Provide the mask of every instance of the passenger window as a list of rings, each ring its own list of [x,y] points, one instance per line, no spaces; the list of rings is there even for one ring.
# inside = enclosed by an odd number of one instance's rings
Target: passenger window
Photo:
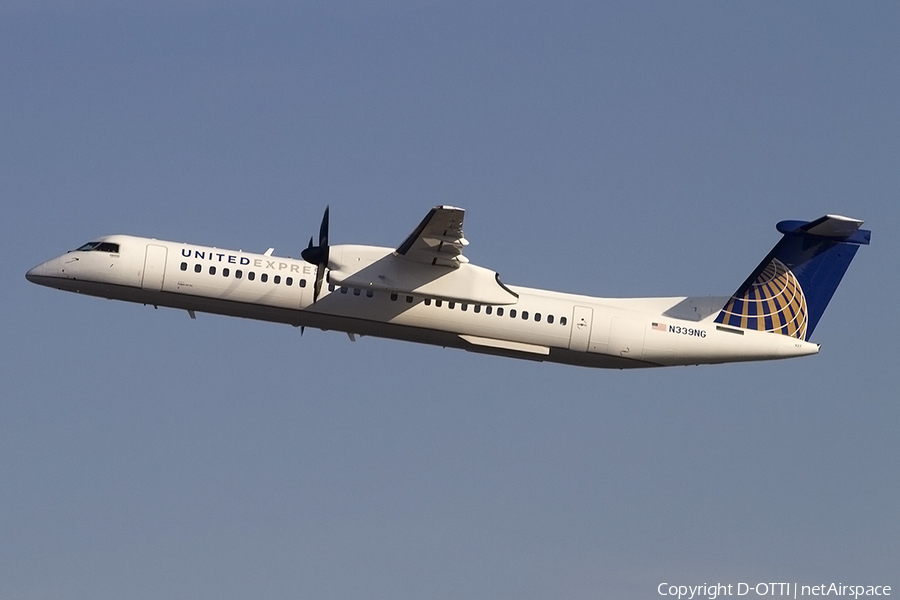
[[[353,288],[353,293],[355,296],[359,296],[361,293],[361,289],[357,288]]]
[[[306,280],[301,278],[299,281],[299,287],[304,288],[306,287]]]
[[[268,278],[268,274],[267,273],[263,273],[260,277],[261,282],[267,282]]]
[[[392,301],[396,301],[398,298],[398,294],[396,293],[391,293],[390,298]]]
[[[567,320],[565,316],[561,316],[563,317],[560,317],[560,324],[564,326],[567,324]]]
[[[209,269],[209,274],[211,275],[215,275],[216,273],[216,267],[214,266],[210,266]]]
[[[522,319],[524,320],[528,320],[528,317],[529,315],[528,311],[522,311]]]
[[[461,306],[461,311],[467,311],[468,306],[466,303],[462,303]]]
[[[368,298],[372,298],[374,295],[373,290],[369,289],[366,290],[366,295]]]
[[[291,277],[287,277],[285,280],[285,284],[289,287],[293,285],[293,280]]]
[[[504,311],[503,307],[498,307],[497,312],[496,311],[497,316],[503,316],[504,312]]]
[[[329,292],[333,292],[335,289],[335,285],[333,284],[329,284],[328,287]],[[302,279],[301,281],[303,281]]]
[[[202,265],[200,264],[195,264],[194,268],[194,272],[196,273],[200,273],[202,269]]]
[[[187,264],[186,262],[182,262],[180,266],[180,268],[182,271],[186,271],[187,269]]]
[[[248,272],[248,280],[249,280],[253,281],[255,278],[255,272]]]
[[[485,308],[485,312],[487,315],[491,315],[492,313],[492,306],[486,306]]]
[[[228,277],[230,273],[230,272],[229,268],[225,267],[227,268],[223,268],[222,275],[223,273],[223,277]]]
[[[554,316],[552,315],[548,315],[547,318],[547,323],[552,324],[554,321]]]
[[[455,302],[450,301],[449,303],[448,301],[448,308],[452,310],[453,309],[455,308]]]
[[[535,312],[534,319],[536,322],[540,322],[541,320],[541,315],[540,313],[536,313]]]
[[[281,282],[281,276],[279,275],[275,275],[273,278],[273,283],[276,284],[280,284]]]
[[[473,310],[476,313],[480,313],[481,311],[481,305],[476,305],[478,304],[474,305]]]
[[[435,306],[437,307],[441,307],[442,305],[442,300],[438,299],[436,300],[435,301]]]
[[[242,275],[242,270],[236,270],[235,273],[235,278],[237,279],[241,279],[243,274]]]
[[[511,318],[515,318],[517,313],[516,309],[510,309],[509,314],[509,315]]]
[[[348,292],[348,288],[342,286],[340,289],[340,293],[343,294],[347,294]]]
[[[413,296],[409,295],[407,296],[406,297],[406,302],[409,303],[413,303]]]
[[[427,298],[424,300],[424,304],[427,306],[430,306],[432,302],[433,301],[429,298]]]

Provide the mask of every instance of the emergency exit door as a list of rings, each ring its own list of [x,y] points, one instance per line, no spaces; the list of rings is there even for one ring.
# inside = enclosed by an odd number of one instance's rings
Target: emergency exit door
[[[585,352],[587,351],[590,339],[593,308],[579,306],[575,306],[573,312],[572,323],[572,327],[570,335],[569,349],[574,351]]]

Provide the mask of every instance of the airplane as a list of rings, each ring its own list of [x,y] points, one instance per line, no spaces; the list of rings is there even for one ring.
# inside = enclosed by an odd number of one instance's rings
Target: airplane
[[[39,285],[98,297],[186,310],[191,318],[203,312],[286,324],[345,332],[354,342],[358,336],[374,336],[509,357],[589,367],[619,369],[768,360],[818,354],[820,345],[808,341],[860,245],[869,245],[872,232],[860,228],[864,221],[831,214],[812,221],[781,221],[776,227],[783,237],[730,297],[601,298],[504,284],[495,271],[469,263],[463,251],[469,243],[463,235],[464,208],[436,206],[397,248],[329,243],[329,210],[326,206],[316,246],[311,238],[299,259],[275,256],[273,247],[262,254],[124,235],[103,236],[30,269],[25,278]]]

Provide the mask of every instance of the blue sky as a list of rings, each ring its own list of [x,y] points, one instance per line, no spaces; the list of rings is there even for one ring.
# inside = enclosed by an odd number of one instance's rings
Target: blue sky
[[[170,2],[137,4],[47,1],[0,4],[0,179],[3,198],[0,339],[0,593],[3,599],[282,598],[651,598],[659,583],[834,582],[900,586],[897,317],[886,309],[900,293],[896,273],[900,142],[900,13],[894,3],[796,3]],[[860,251],[815,333],[820,355],[786,362],[622,372],[528,363],[368,338],[351,343],[345,335],[273,325],[81,297],[30,285],[25,270],[101,234],[123,233],[298,256],[329,204],[332,242],[397,245],[436,203],[465,207],[469,259],[500,272],[506,282],[602,296],[731,294],[777,240],[776,221],[840,213],[867,220],[874,242]]]

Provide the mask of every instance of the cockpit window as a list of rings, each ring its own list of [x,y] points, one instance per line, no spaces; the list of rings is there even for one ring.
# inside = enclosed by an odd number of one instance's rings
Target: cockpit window
[[[119,254],[119,244],[104,242],[92,241],[76,249],[75,251],[95,251],[113,253]]]

